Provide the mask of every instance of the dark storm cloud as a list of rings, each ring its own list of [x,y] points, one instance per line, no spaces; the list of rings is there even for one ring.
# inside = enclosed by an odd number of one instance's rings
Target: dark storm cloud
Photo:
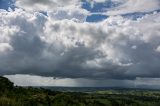
[[[103,79],[133,80],[139,77],[160,78],[159,68],[160,70],[160,52],[159,48],[160,44],[159,35],[160,21],[160,17],[159,13],[155,13],[147,15],[140,19],[136,21],[131,20],[118,16],[110,17],[102,22],[96,23],[78,23],[72,20],[54,20],[53,17],[47,16],[40,13],[31,13],[18,9],[13,12],[0,12],[0,34],[1,32],[0,41],[0,75],[11,74],[31,74],[45,76],[50,76],[62,78],[76,78],[99,79]]]

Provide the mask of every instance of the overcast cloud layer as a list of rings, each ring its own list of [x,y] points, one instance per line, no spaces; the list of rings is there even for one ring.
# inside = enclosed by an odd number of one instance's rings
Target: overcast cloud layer
[[[70,78],[64,81],[70,82],[75,86],[79,81],[80,85],[83,81],[82,79],[89,79],[88,83],[94,85],[98,84],[100,80],[107,81],[125,81],[124,85],[131,84],[140,80],[147,78],[160,78],[160,13],[155,11],[160,9],[160,4],[159,0],[112,0],[112,2],[116,2],[120,4],[115,7],[107,9],[106,10],[105,14],[109,15],[107,19],[99,22],[90,23],[86,21],[87,16],[92,13],[86,10],[81,7],[82,2],[78,0],[36,0],[16,0],[15,5],[18,7],[13,11],[0,10],[0,71],[0,75],[9,75],[20,74],[37,75],[47,77]],[[139,12],[146,13],[144,16],[135,20],[121,16],[120,14],[136,13],[134,12]],[[106,0],[89,0],[94,7],[94,3],[102,3]],[[73,83],[70,79],[74,79],[74,78],[78,79]],[[63,79],[58,82],[63,84]],[[10,76],[12,79],[18,78]],[[53,84],[52,80],[49,84]],[[152,12],[150,14],[145,12]],[[23,77],[17,76],[21,79]],[[34,77],[40,79],[39,77]]]

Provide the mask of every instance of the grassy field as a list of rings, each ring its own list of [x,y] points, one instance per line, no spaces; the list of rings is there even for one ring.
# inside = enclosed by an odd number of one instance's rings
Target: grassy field
[[[0,106],[160,106],[160,91],[152,90],[148,90],[128,89],[121,89],[99,90],[92,92],[71,92],[53,91],[41,88],[37,88],[27,87],[26,88],[13,86],[13,83],[8,80],[7,78],[1,77],[0,78]]]

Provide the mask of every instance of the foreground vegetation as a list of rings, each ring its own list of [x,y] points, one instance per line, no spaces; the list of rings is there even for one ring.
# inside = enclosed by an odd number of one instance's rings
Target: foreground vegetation
[[[115,90],[107,90],[92,92],[85,93],[81,92],[66,92],[52,91],[41,88],[36,88],[28,87],[26,88],[14,86],[12,85],[14,84],[7,79],[8,78],[0,77],[0,106],[160,106],[160,93],[159,91],[139,90],[125,90],[121,89]]]

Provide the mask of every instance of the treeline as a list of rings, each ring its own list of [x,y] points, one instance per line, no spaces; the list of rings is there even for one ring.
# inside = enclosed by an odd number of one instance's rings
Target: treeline
[[[71,92],[65,92],[53,91],[41,88],[35,88],[29,87],[25,88],[16,86],[14,86],[12,82],[10,82],[7,78],[1,77],[0,78],[0,106],[160,106],[160,95],[155,93],[154,95],[151,93],[143,95],[141,93],[134,95],[131,94],[127,92],[125,95],[124,91],[122,94],[118,94],[100,93],[94,93],[96,92],[91,93]]]

